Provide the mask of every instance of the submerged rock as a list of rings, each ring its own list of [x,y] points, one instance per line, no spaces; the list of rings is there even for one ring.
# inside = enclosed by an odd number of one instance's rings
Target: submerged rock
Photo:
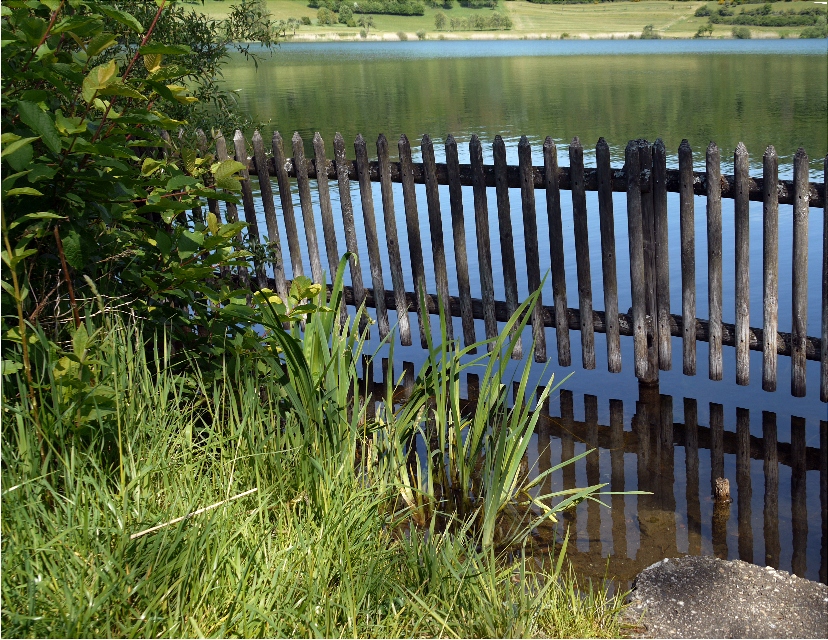
[[[705,556],[688,556],[683,558],[663,560],[648,567],[637,576],[624,615],[626,621],[634,626],[634,636],[670,638],[828,638],[828,586],[768,567],[762,567],[737,560],[727,561]]]

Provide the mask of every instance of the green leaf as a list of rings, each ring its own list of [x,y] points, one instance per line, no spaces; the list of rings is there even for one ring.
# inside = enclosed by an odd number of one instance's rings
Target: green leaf
[[[14,196],[27,195],[40,196],[44,195],[36,189],[29,187],[22,187],[20,188],[14,188],[8,191],[5,195],[7,196]]]
[[[239,187],[239,178],[234,175],[246,167],[242,163],[234,160],[228,159],[213,166],[212,170],[216,183],[217,187],[228,190],[237,190]]]
[[[132,88],[119,82],[116,82],[99,91],[98,96],[105,96],[114,95],[137,99],[142,100],[146,100],[146,97],[138,91]]]
[[[219,233],[219,229],[218,218],[213,212],[209,212],[207,216],[207,224],[208,228],[212,234],[216,235]]]
[[[0,154],[0,157],[5,157],[8,155],[13,154],[23,147],[30,144],[33,141],[39,139],[39,135],[35,137],[19,138],[4,148]],[[3,134],[6,135],[15,135],[13,134]]]
[[[155,241],[156,241],[156,245],[161,253],[165,256],[169,256],[171,252],[172,248],[172,240],[168,234],[159,229],[156,234]]]
[[[9,360],[2,360],[2,375],[10,375],[16,373],[24,368],[23,364]]]
[[[86,351],[89,341],[89,336],[83,323],[76,330],[72,338],[73,352],[78,359],[82,359],[85,351]]]
[[[12,143],[11,147],[18,146],[8,154],[8,148],[3,150],[2,155],[15,171],[22,171],[30,166],[33,156],[33,146],[27,141],[32,139],[28,138],[24,144]],[[19,143],[23,143],[22,139]]]
[[[82,88],[83,97],[86,102],[91,102],[95,96],[96,92],[106,87],[117,79],[117,66],[115,60],[113,58],[108,62],[92,69],[83,81]]]
[[[11,230],[22,224],[32,221],[52,219],[61,219],[64,217],[51,212],[39,212],[37,213],[32,213],[24,215],[12,222],[9,226]]]
[[[86,52],[89,57],[93,57],[110,47],[118,43],[113,34],[104,32],[97,35],[90,40],[86,48]]]
[[[54,153],[57,154],[61,152],[61,141],[54,123],[48,114],[41,110],[37,104],[31,102],[21,101],[18,104],[19,114],[22,122],[31,128],[33,132],[37,133],[46,146]]]
[[[83,268],[85,262],[81,245],[80,235],[75,231],[71,229],[62,239],[64,254],[69,265],[77,269]]]
[[[171,178],[166,185],[166,189],[170,191],[180,190],[185,187],[189,187],[198,184],[198,181],[192,177],[184,175],[180,175]]]
[[[58,131],[65,135],[73,135],[82,133],[86,131],[87,127],[80,117],[65,117],[60,109],[55,113],[55,124]]]
[[[126,26],[137,33],[143,33],[144,29],[140,22],[133,16],[130,13],[113,8],[109,6],[98,4],[100,5],[95,5],[95,8],[114,20]]]
[[[21,136],[17,135],[13,133],[3,133],[0,137],[0,143],[6,144],[12,142],[14,142],[21,139]]]
[[[149,176],[157,170],[163,163],[160,161],[159,161],[149,157],[145,158],[141,168],[141,174],[144,176]]]
[[[187,172],[191,174],[195,173],[196,167],[197,154],[195,150],[185,148],[181,150],[181,155],[184,166]]]
[[[139,53],[142,55],[151,55],[155,54],[168,55],[184,55],[189,54],[193,51],[188,45],[172,45],[157,43],[151,43],[139,48]]]

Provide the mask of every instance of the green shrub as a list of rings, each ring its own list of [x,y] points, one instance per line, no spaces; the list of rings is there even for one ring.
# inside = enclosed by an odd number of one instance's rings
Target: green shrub
[[[807,39],[828,38],[828,27],[824,22],[823,24],[803,29],[800,33],[799,37],[803,39]]]
[[[318,25],[323,26],[328,25],[332,25],[336,23],[336,15],[326,7],[320,7],[317,12],[317,21]]]
[[[408,40],[408,36],[406,32],[400,31],[396,34],[400,41],[406,41]]]
[[[310,26],[312,23],[311,18],[307,16],[302,16],[301,18],[302,24],[306,26]]]
[[[694,17],[707,17],[711,15],[711,11],[707,5],[701,5],[694,13]]]
[[[420,40],[425,40],[426,38],[426,31],[424,30],[418,30],[416,33],[417,38]]]
[[[446,28],[448,20],[446,14],[440,11],[435,14],[435,20],[434,18],[435,25],[436,30],[443,30]]]
[[[643,30],[640,36],[640,39],[660,39],[660,35],[654,31],[654,25],[646,25]]]
[[[737,26],[732,29],[732,36],[737,39],[751,39],[751,32],[749,28],[742,26]]]
[[[348,4],[343,2],[340,6],[338,17],[338,22],[347,25],[349,21],[353,21],[353,10]]]

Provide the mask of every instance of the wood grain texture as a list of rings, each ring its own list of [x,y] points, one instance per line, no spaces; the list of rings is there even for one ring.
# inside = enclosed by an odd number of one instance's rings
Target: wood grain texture
[[[420,296],[428,297],[425,279],[422,244],[420,231],[412,160],[410,143],[406,135],[402,134],[399,140],[398,145],[400,160],[400,171],[402,178],[403,194],[410,261],[410,266],[412,270],[415,290],[418,294],[416,307],[418,324],[420,331],[421,346],[426,349],[428,345],[425,329],[426,320],[421,312]]]
[[[294,164],[297,168],[297,182],[306,240],[313,281],[321,284],[323,280],[323,269],[320,256],[308,173],[305,158],[303,141],[299,133],[295,132],[292,139],[293,155]]]
[[[778,316],[778,273],[779,269],[778,254],[779,235],[778,222],[779,213],[777,184],[778,176],[778,158],[773,146],[768,146],[763,157],[763,184],[765,190],[763,204],[763,323],[764,331],[762,388],[770,393],[777,390],[777,338]]]
[[[501,267],[504,280],[504,286],[506,301],[511,311],[510,316],[514,313],[518,306],[518,292],[516,274],[516,270],[509,190],[508,169],[505,144],[502,137],[497,135],[493,144],[493,152],[496,198],[497,205],[501,255]],[[522,359],[522,345],[521,336],[513,333],[514,348],[512,352],[512,359]]]
[[[693,155],[689,143],[685,138],[678,150],[679,172],[681,176],[680,193],[680,232],[682,285],[683,355],[683,374],[691,376],[696,375],[696,285],[695,262],[695,214],[693,184]]]
[[[734,173],[736,180],[736,190],[734,203],[735,249],[735,283],[736,367],[736,381],[738,385],[748,385],[750,380],[749,339],[750,288],[749,243],[750,232],[749,203],[747,196],[747,181],[749,174],[749,156],[744,144],[739,142],[734,153]]]
[[[720,163],[720,153],[716,144],[712,141],[706,151],[707,197],[708,274],[708,300],[710,333],[709,356],[709,379],[716,381],[722,380],[723,372],[721,335],[722,313],[722,215]]]
[[[335,168],[337,177],[341,216],[347,251],[350,252],[349,263],[352,285],[357,302],[357,306],[361,305],[365,298],[364,284],[361,267],[359,263],[360,254],[358,241],[356,233],[353,206],[351,195],[350,179],[348,174],[345,141],[341,134],[337,132],[334,138],[334,152]],[[368,331],[368,318],[364,313],[360,320],[360,331]]]
[[[656,298],[658,333],[658,360],[660,369],[666,371],[672,369],[672,344],[669,330],[670,314],[670,283],[669,248],[666,173],[666,150],[663,142],[659,137],[653,145],[653,201],[655,232]]]
[[[630,274],[631,287],[635,374],[638,379],[643,381],[647,378],[649,369],[647,335],[646,302],[646,291],[644,271],[644,245],[641,203],[639,148],[637,141],[629,141],[625,151],[626,174],[632,177],[628,182],[627,205]]]
[[[793,351],[791,357],[791,392],[794,397],[804,397],[806,392],[806,368],[805,341],[807,334],[808,237],[809,209],[807,196],[809,179],[808,158],[804,149],[800,148],[794,156],[794,184],[795,198],[793,216],[793,245],[792,258],[793,262],[792,293],[792,327],[791,331]]]
[[[594,346],[594,327],[591,321],[592,311],[592,293],[586,198],[583,180],[584,165],[583,160],[583,148],[577,136],[569,145],[572,202],[579,304],[580,315],[582,320],[581,329],[582,364],[584,369],[594,369],[596,365]]]
[[[822,267],[822,293],[821,338],[820,397],[821,402],[828,402],[828,199],[826,197],[823,208],[823,244]],[[828,155],[824,158],[823,171],[824,181],[828,181]]]
[[[284,220],[293,277],[304,275],[301,248],[293,204],[289,173],[287,167],[288,160],[285,155],[282,137],[277,130],[272,137],[273,172],[276,176]]]
[[[390,328],[385,297],[383,294],[385,290],[373,200],[373,196],[368,165],[367,147],[366,142],[362,134],[358,134],[354,142],[355,154],[355,162],[357,169],[357,178],[359,182],[361,204],[369,261],[375,303],[377,322],[380,339],[384,339],[390,332]],[[402,319],[401,314],[400,323],[400,338],[403,345]],[[410,334],[406,343],[410,345]],[[366,300],[368,294],[366,289]]]
[[[257,169],[259,178],[259,186],[267,230],[267,249],[272,258],[271,264],[273,269],[276,293],[285,300],[288,293],[284,263],[274,197],[271,184],[270,178],[266,171],[267,165],[263,139],[259,131],[255,129],[252,140],[254,164]]]
[[[464,346],[468,347],[476,342],[474,323],[471,300],[470,283],[462,193],[462,187],[459,175],[459,163],[457,143],[453,136],[448,135],[445,144],[446,161],[447,167],[455,261],[459,291],[460,311],[464,340]],[[473,348],[470,353],[476,353],[477,349]]]
[[[645,293],[645,311],[647,318],[648,372],[642,382],[653,383],[657,382],[659,378],[658,356],[659,332],[657,313],[657,290],[655,217],[652,186],[653,182],[652,167],[652,145],[644,139],[638,141],[641,172],[641,202],[643,238],[644,271]]]
[[[519,169],[521,180],[521,202],[522,208],[527,281],[530,294],[540,288],[541,282],[538,235],[533,180],[533,172],[530,143],[524,135],[520,140],[518,147],[519,161]],[[547,361],[546,346],[541,293],[532,312],[532,327],[534,343],[534,358],[536,362],[543,362]]]
[[[405,287],[402,267],[401,250],[396,223],[396,215],[390,178],[392,166],[389,159],[388,143],[386,137],[380,133],[377,142],[377,149],[379,161],[381,190],[383,209],[383,215],[386,232],[386,239],[394,293],[395,305],[398,315],[398,323],[401,345],[412,345],[412,340],[409,315],[408,310],[418,308],[418,302],[417,298],[412,302],[407,301],[405,295]]]
[[[487,349],[491,352],[492,344],[491,340],[498,336],[495,306],[490,236],[486,187],[481,143],[477,135],[472,135],[469,146],[473,180],[474,212],[479,267],[480,271],[481,297],[483,310],[486,339],[491,341],[487,343]]]
[[[565,272],[565,262],[560,193],[558,176],[559,172],[556,146],[551,137],[547,137],[543,145],[544,165],[544,175],[550,248],[551,272],[555,313],[555,323],[559,366],[571,366],[571,351],[569,333],[569,324],[567,316],[567,298]]]
[[[602,136],[596,146],[596,161],[598,177],[598,192],[601,244],[604,305],[607,321],[607,348],[608,370],[613,373],[621,372],[621,358],[620,333],[616,319],[618,315],[618,289],[616,263],[615,232],[611,180],[610,150],[606,141]]]
[[[329,270],[328,275],[328,281],[333,281],[337,271],[340,255],[337,242],[327,171],[328,162],[326,156],[325,144],[320,133],[316,132],[313,138],[314,158],[314,164],[316,168],[318,197],[327,257]],[[323,166],[326,170],[320,170]]]
[[[446,336],[448,340],[453,340],[453,328],[445,249],[439,193],[439,187],[436,177],[436,172],[433,142],[428,134],[424,134],[421,143],[421,150],[426,180],[425,186],[433,263],[437,291],[439,300],[445,308],[446,325]]]

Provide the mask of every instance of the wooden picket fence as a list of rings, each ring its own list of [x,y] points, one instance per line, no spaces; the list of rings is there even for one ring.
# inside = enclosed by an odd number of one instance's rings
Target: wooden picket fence
[[[764,153],[762,178],[749,176],[748,152],[740,142],[734,154],[734,175],[722,175],[719,148],[712,142],[705,152],[706,172],[693,171],[694,155],[686,140],[678,149],[679,170],[668,170],[663,142],[630,141],[626,148],[624,167],[611,167],[609,146],[602,137],[596,145],[596,168],[584,167],[584,149],[576,137],[569,146],[570,167],[558,167],[556,144],[548,137],[543,144],[543,166],[532,166],[531,146],[524,135],[518,146],[518,166],[507,165],[505,144],[499,135],[493,141],[493,165],[484,165],[481,141],[474,135],[469,144],[470,164],[459,164],[457,143],[451,135],[445,140],[445,163],[435,163],[434,144],[428,135],[422,136],[422,163],[413,162],[408,137],[399,137],[399,162],[390,162],[387,137],[380,135],[376,144],[377,160],[370,162],[367,141],[359,134],[354,141],[355,160],[348,159],[343,136],[335,135],[332,161],[318,132],[313,139],[314,158],[306,158],[303,139],[294,133],[290,158],[278,131],[272,137],[269,156],[258,130],[252,137],[252,158],[243,135],[237,131],[234,138],[235,158],[247,166],[242,182],[243,209],[251,237],[260,238],[250,175],[276,176],[293,275],[303,275],[302,251],[291,192],[291,179],[297,183],[307,251],[314,281],[323,279],[323,265],[315,226],[311,187],[316,181],[329,273],[334,272],[340,257],[330,190],[336,180],[347,251],[364,256],[356,231],[350,181],[358,181],[372,287],[365,286],[359,266],[351,261],[351,286],[346,288],[346,303],[375,308],[380,337],[389,334],[388,308],[396,308],[400,343],[412,344],[408,310],[419,311],[419,295],[404,289],[404,254],[398,238],[392,183],[402,183],[409,262],[416,292],[424,292],[429,314],[438,313],[437,295],[449,316],[460,317],[464,344],[476,342],[474,319],[483,319],[486,338],[492,338],[519,303],[509,188],[520,188],[526,262],[525,271],[529,291],[540,287],[542,268],[551,270],[553,306],[536,305],[531,319],[535,361],[547,360],[545,326],[556,329],[558,364],[571,366],[570,331],[580,331],[583,368],[596,367],[594,332],[606,334],[608,370],[621,372],[620,336],[634,336],[634,373],[641,382],[658,383],[659,371],[672,367],[671,336],[682,337],[683,374],[697,373],[696,342],[709,343],[709,379],[723,379],[723,346],[736,348],[736,384],[749,385],[749,350],[763,351],[762,386],[765,391],[777,390],[777,356],[791,357],[791,394],[799,398],[806,394],[806,360],[820,361],[820,400],[828,403],[828,205],[824,183],[809,182],[808,157],[802,148],[795,153],[793,180],[779,180],[777,153],[770,145]],[[821,337],[807,336],[809,207],[823,210]],[[749,200],[763,202],[763,320],[761,328],[749,326]],[[632,313],[619,313],[612,192],[626,192]],[[735,324],[722,322],[722,198],[735,200]],[[706,195],[708,296],[709,319],[696,318],[695,199]],[[259,180],[276,292],[284,296],[288,287],[271,180]],[[604,311],[594,310],[590,268],[586,191],[598,191]],[[567,307],[560,191],[572,192],[578,308]],[[791,290],[779,281],[779,205],[793,206],[793,258]],[[669,282],[667,192],[679,193],[681,283]],[[450,294],[438,185],[448,185],[458,296]],[[414,184],[424,184],[436,291],[426,292],[424,253]],[[473,220],[482,298],[471,298],[466,225]],[[501,255],[499,260],[492,257],[488,211],[491,187],[496,198]],[[548,244],[538,238],[535,190],[545,190],[549,233]],[[379,245],[371,182],[380,182],[386,247]],[[791,332],[778,331],[779,298],[791,299]],[[682,314],[670,313],[670,286],[681,286]],[[473,187],[474,216],[465,215],[462,194],[463,186]],[[506,300],[495,300],[493,267],[503,276]],[[380,251],[386,251],[393,288],[386,289]],[[218,159],[228,158],[225,140],[219,135],[215,141]],[[263,284],[267,279],[265,264],[255,263],[255,277]],[[426,346],[421,314],[417,313],[421,343]],[[229,219],[239,217],[234,204],[226,206]],[[514,356],[523,357],[519,335]]]

